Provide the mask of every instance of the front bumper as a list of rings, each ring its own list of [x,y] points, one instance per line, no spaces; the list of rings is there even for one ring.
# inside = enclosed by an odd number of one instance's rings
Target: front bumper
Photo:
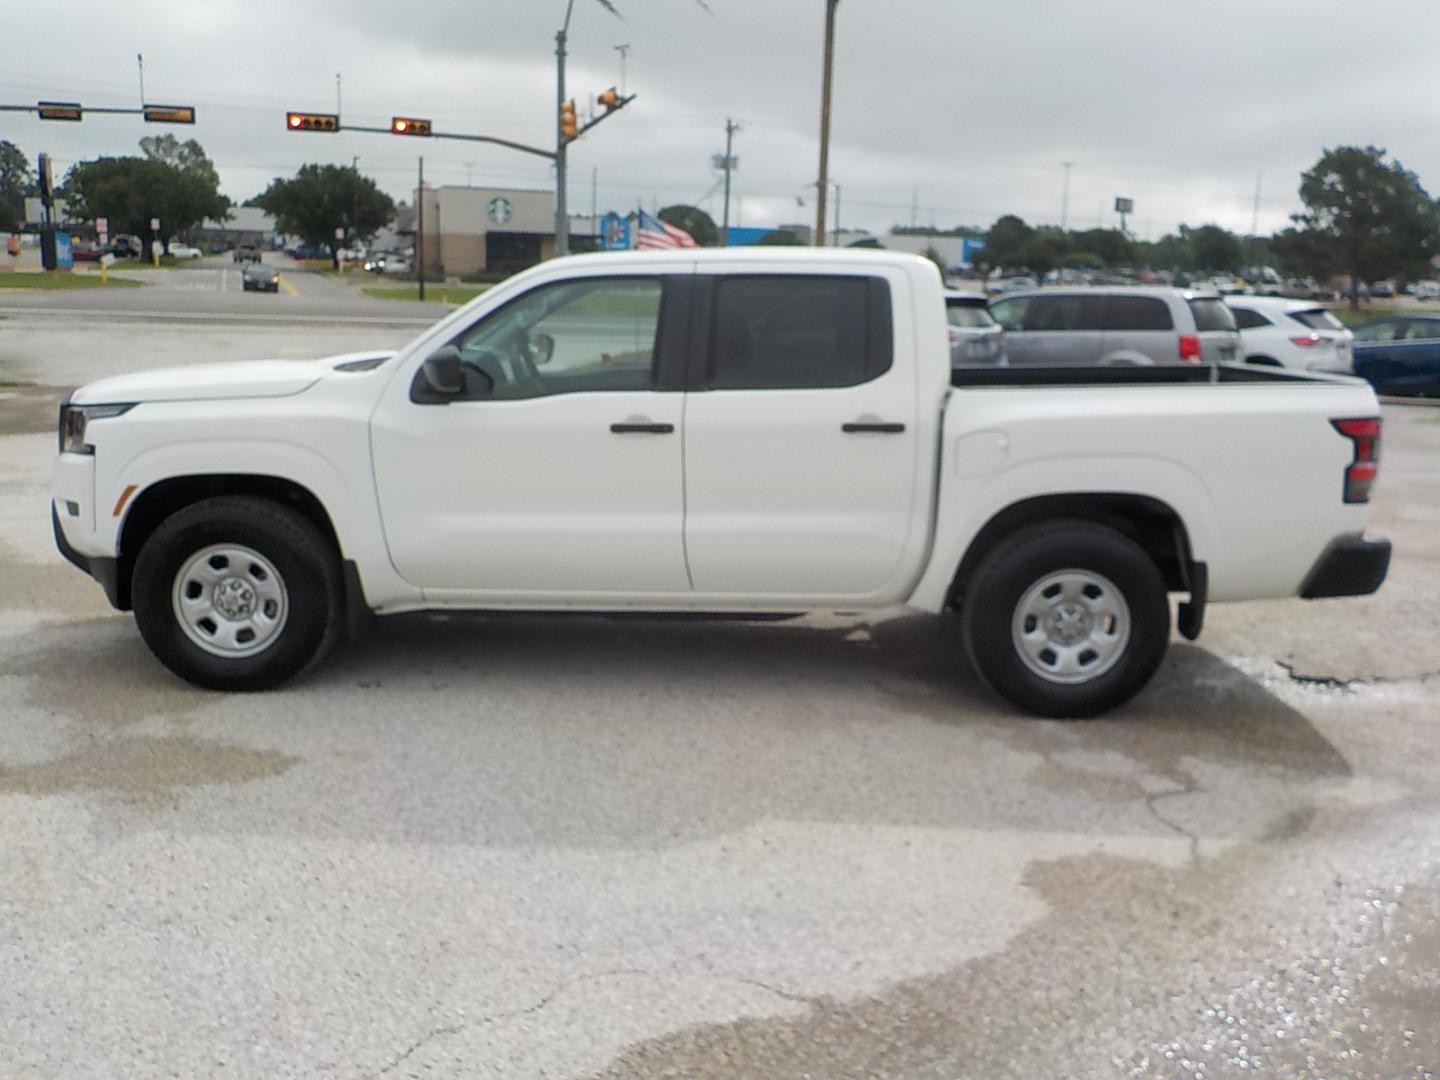
[[[1392,553],[1392,542],[1382,539],[1368,539],[1358,533],[1335,538],[1316,561],[1300,586],[1299,596],[1306,599],[1363,595],[1368,595],[1377,591],[1386,578]]]
[[[77,551],[68,541],[61,526],[57,507],[52,503],[52,525],[58,550],[71,563],[92,577],[102,586],[110,603],[119,610],[124,610],[119,585],[119,561],[114,558],[86,556]]]

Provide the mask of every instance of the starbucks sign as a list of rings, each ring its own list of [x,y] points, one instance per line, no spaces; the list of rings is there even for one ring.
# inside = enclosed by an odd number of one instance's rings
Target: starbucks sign
[[[513,209],[509,200],[503,196],[492,199],[488,204],[487,210],[489,219],[496,224],[503,225],[509,221],[513,214]]]

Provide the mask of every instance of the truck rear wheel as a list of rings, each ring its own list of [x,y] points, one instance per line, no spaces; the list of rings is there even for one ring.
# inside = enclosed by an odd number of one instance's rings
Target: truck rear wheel
[[[181,510],[162,523],[148,539],[136,559],[132,588],[132,600],[137,624],[148,646],[160,661],[185,680],[210,689],[244,691],[271,689],[298,673],[326,651],[339,624],[342,586],[337,560],[327,539],[305,517],[273,501],[241,496],[210,498]]]
[[[1029,526],[993,549],[975,569],[962,601],[962,640],[977,671],[993,689],[1023,709],[1049,718],[1093,717],[1127,701],[1151,679],[1168,645],[1170,622],[1166,583],[1151,558],[1140,546],[1111,528],[1074,519]]]

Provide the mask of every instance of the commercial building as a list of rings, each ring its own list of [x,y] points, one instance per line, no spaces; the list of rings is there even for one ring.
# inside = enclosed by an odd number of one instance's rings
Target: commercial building
[[[483,187],[443,186],[416,193],[424,202],[424,258],[427,269],[452,275],[512,273],[554,256],[554,223],[555,202],[554,191]],[[592,246],[595,231],[594,218],[572,216],[569,228],[574,248]]]

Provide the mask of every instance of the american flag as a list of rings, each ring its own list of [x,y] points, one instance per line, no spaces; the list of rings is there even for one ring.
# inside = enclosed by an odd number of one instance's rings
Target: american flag
[[[641,209],[639,213],[639,225],[636,236],[635,249],[666,249],[699,247],[692,236],[683,230],[662,221]]]

